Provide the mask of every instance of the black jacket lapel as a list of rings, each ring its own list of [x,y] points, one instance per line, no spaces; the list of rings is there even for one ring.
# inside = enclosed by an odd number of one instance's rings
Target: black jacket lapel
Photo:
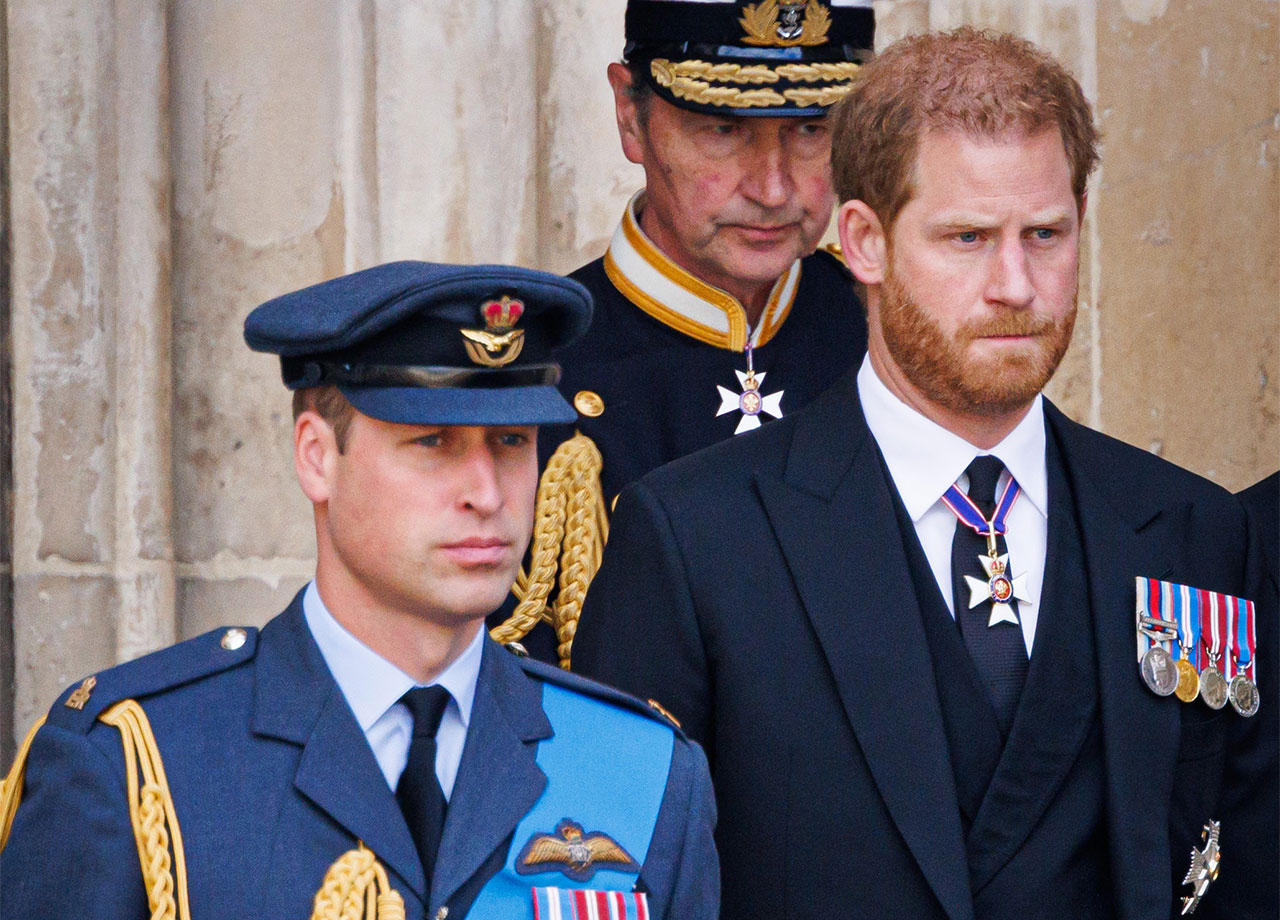
[[[1115,903],[1122,918],[1168,917],[1170,894],[1169,803],[1180,736],[1179,707],[1151,693],[1142,683],[1137,666],[1135,627],[1135,576],[1163,577],[1170,571],[1178,541],[1169,535],[1178,514],[1135,501],[1133,492],[1120,483],[1110,486],[1107,469],[1099,469],[1099,451],[1091,450],[1085,440],[1096,435],[1071,422],[1051,405],[1045,404],[1051,434],[1056,435],[1076,502],[1084,550],[1098,659],[1100,707],[1106,761],[1108,826]]]
[[[756,485],[803,603],[835,677],[842,704],[889,811],[942,906],[953,920],[974,916],[955,789],[933,671],[887,482],[858,401],[854,376],[850,373],[798,421],[784,480],[761,473]]]
[[[1015,854],[1044,814],[1075,762],[1096,718],[1098,689],[1096,658],[1091,634],[1087,580],[1079,575],[1080,563],[1076,512],[1054,436],[1049,432],[1047,445],[1049,478],[1049,543],[1034,646],[1022,699],[1003,755],[968,839],[974,892],[979,892]]]

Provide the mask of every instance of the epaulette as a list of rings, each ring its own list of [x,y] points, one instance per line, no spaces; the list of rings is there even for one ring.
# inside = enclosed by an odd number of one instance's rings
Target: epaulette
[[[837,243],[829,243],[815,251],[815,255],[821,255],[827,260],[834,263],[845,276],[853,279],[853,275],[843,254],[842,247]]]
[[[657,700],[644,701],[625,692],[536,659],[520,656],[516,653],[521,666],[530,676],[621,708],[637,712],[669,728],[682,740],[687,740],[679,723]]]
[[[68,688],[52,706],[47,722],[69,731],[87,734],[100,714],[110,706],[122,700],[150,696],[226,670],[252,658],[256,652],[257,628],[232,627],[215,630],[92,675]]]

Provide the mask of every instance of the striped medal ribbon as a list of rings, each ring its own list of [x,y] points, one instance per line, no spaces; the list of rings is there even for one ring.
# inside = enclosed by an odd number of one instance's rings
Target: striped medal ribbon
[[[650,920],[646,893],[581,889],[564,889],[556,887],[532,887],[532,891],[535,920]]]

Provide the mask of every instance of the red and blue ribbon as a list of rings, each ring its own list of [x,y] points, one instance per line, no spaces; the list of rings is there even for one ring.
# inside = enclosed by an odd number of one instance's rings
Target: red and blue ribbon
[[[973,501],[953,483],[942,496],[942,500],[961,522],[972,529],[980,536],[989,536],[993,528],[996,535],[1004,535],[1007,531],[1006,519],[1023,490],[1011,474],[990,521],[986,519]]]
[[[532,891],[535,920],[650,920],[647,895],[642,892],[630,892],[582,889],[564,889],[556,887],[532,887]]]

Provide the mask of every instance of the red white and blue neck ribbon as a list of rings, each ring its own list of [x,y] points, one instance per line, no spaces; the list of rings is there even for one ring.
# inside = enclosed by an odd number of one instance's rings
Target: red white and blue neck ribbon
[[[993,529],[996,535],[1004,535],[1007,530],[1006,519],[1023,490],[1011,474],[998,501],[992,518],[988,521],[970,497],[960,490],[956,484],[952,484],[942,496],[942,500],[962,523],[974,530],[978,535],[986,537],[991,535]]]

